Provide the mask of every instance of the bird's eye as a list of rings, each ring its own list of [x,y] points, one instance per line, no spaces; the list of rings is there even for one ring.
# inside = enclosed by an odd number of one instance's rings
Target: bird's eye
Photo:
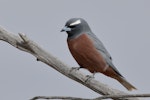
[[[68,27],[72,28],[75,28],[77,26],[75,25],[71,26]]]

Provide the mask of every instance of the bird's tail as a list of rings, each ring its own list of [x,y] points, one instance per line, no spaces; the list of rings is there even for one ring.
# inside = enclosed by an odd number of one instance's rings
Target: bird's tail
[[[137,89],[124,78],[124,77],[119,76],[115,78],[126,88],[126,89],[130,91],[135,90]]]

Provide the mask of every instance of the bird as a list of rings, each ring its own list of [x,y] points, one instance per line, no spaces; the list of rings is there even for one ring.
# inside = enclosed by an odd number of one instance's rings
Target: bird
[[[67,41],[68,47],[73,57],[76,61],[79,64],[80,68],[84,68],[88,70],[92,73],[94,74],[97,73],[101,73],[116,80],[122,84],[126,89],[130,91],[132,90],[136,90],[136,87],[135,87],[126,80],[122,74],[121,76],[121,74],[114,65],[112,61],[112,57],[111,56],[104,46],[104,45],[92,31],[90,27],[86,21],[82,18],[72,18],[68,20],[65,25],[61,31],[62,32],[66,32],[68,36],[67,39]]]

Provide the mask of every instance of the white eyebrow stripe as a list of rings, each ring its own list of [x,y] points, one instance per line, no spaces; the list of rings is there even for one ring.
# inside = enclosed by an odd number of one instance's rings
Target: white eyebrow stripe
[[[81,23],[81,21],[79,20],[76,21],[70,24],[70,26],[76,25]]]

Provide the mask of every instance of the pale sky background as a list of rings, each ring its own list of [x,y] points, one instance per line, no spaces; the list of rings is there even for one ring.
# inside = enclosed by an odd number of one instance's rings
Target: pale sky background
[[[75,17],[81,17],[85,19],[89,24],[92,30],[104,44],[107,49],[110,53],[113,59],[113,63],[129,82],[133,84],[139,90],[128,93],[150,93],[150,26],[150,0],[0,0],[0,25],[11,32],[17,35],[18,31],[24,33],[31,39],[37,43],[47,51],[57,57],[65,63],[71,66],[78,66],[74,59],[72,57],[67,47],[66,41],[67,35],[66,33],[61,33],[60,31],[63,27],[68,19]],[[41,95],[52,96],[72,96],[89,98],[93,98],[99,96],[98,94],[78,83],[70,79],[48,66],[43,63],[36,61],[35,57],[27,53],[21,51],[2,41],[0,43],[0,100],[28,100],[35,96]],[[100,74],[96,74],[95,77],[96,79],[113,87],[123,91],[128,92],[122,85],[116,81]],[[84,70],[79,70],[84,73],[91,74]]]

